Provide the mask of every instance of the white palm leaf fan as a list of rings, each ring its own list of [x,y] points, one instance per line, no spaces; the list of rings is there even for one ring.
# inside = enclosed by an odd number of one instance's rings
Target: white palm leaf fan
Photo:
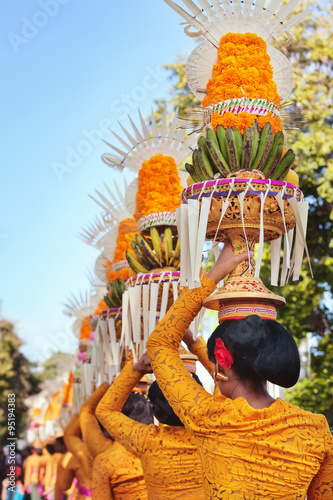
[[[212,44],[218,48],[221,37],[227,33],[255,33],[269,43],[274,39],[278,39],[281,35],[286,34],[291,37],[290,30],[299,22],[312,12],[309,8],[293,16],[286,19],[289,15],[296,7],[300,0],[290,0],[285,3],[283,0],[210,0],[186,0],[175,2],[171,0],[163,0],[185,20],[187,25],[184,30],[187,35],[192,37],[203,36]],[[188,30],[192,28],[198,31],[194,33]],[[187,10],[185,10],[179,5],[183,3]]]
[[[105,285],[104,284],[104,289],[100,289],[93,295],[91,300],[93,311],[95,311],[98,307],[100,302],[104,297],[106,293]]]
[[[102,217],[101,221],[97,215],[92,222],[81,228],[81,232],[77,236],[85,243],[98,249],[101,249],[103,244],[103,237],[110,229],[110,223],[105,222],[105,221]]]
[[[107,267],[108,263],[110,262],[108,258],[103,254],[105,253],[101,253],[97,258],[95,262],[95,268],[94,268],[96,276],[98,277],[98,279],[106,285],[107,283],[107,275],[110,271],[110,268]]]
[[[92,311],[91,300],[91,296],[90,292],[83,292],[85,293],[80,292],[79,296],[75,297],[73,294],[67,298],[67,302],[64,305],[65,309],[63,310],[64,314],[70,317],[75,317],[80,320],[84,319],[86,316],[90,315]]]
[[[106,283],[104,283],[98,279],[94,272],[90,269],[87,273],[86,275],[91,284],[93,291],[93,293],[91,299],[93,310],[96,310],[101,300],[104,299],[106,292]]]
[[[139,110],[139,116],[142,130],[140,131],[129,116],[129,119],[133,129],[132,133],[129,132],[120,124],[128,142],[123,139],[114,132],[111,131],[124,150],[106,141],[103,141],[117,154],[111,154],[107,153],[102,155],[102,160],[109,166],[113,168],[122,170],[126,167],[138,174],[143,162],[148,160],[156,154],[160,154],[173,157],[177,165],[180,165],[185,158],[193,153],[195,138],[191,136],[185,138],[186,131],[180,128],[180,122],[177,116],[177,109],[168,127],[167,123],[166,108],[164,108],[161,123],[157,124],[153,110],[151,114],[151,129],[150,131]]]
[[[228,33],[255,33],[267,42],[267,52],[270,57],[273,70],[273,78],[277,86],[278,93],[282,102],[286,101],[293,89],[294,77],[292,67],[289,61],[280,51],[269,45],[274,39],[278,39],[283,33],[287,34],[289,41],[291,37],[290,29],[296,24],[305,18],[312,10],[307,9],[285,21],[286,18],[295,8],[300,0],[289,0],[284,6],[282,0],[272,0],[268,3],[263,0],[240,0],[228,1],[214,0],[210,3],[205,0],[182,0],[188,11],[182,9],[178,4],[169,0],[163,0],[173,9],[188,23],[185,29],[186,34],[190,36],[203,36],[207,39],[201,43],[193,50],[188,59],[186,67],[186,73],[188,85],[195,96],[202,100],[206,94],[206,86],[212,75],[213,66],[217,63],[217,55],[221,37]],[[225,102],[225,112],[233,110],[235,106],[240,104],[245,110],[251,107],[245,95],[244,100],[236,99],[231,99]],[[270,111],[279,116],[278,108],[270,106]],[[197,33],[189,32],[191,27],[196,29]]]
[[[95,271],[94,267],[90,268],[86,271],[85,275],[87,278],[92,289],[92,297],[96,294],[102,295],[100,294],[105,293],[105,282],[103,282],[99,279],[95,273]]]
[[[106,194],[103,194],[97,190],[95,190],[96,196],[89,195],[103,210],[103,220],[113,227],[101,237],[101,246],[104,256],[106,256],[110,262],[113,262],[115,250],[117,245],[117,239],[119,232],[119,223],[125,219],[132,218],[135,210],[131,211],[128,207],[127,194],[128,186],[125,178],[124,188],[126,189],[124,195],[119,188],[116,182],[114,182],[114,188],[115,192],[112,191],[108,185],[104,183],[106,190]]]
[[[124,187],[122,192],[118,185],[114,180],[112,189],[104,182],[104,186],[106,190],[106,194],[103,194],[97,190],[95,190],[96,196],[88,195],[103,209],[103,213],[102,217],[106,224],[114,224],[120,221],[133,216],[133,212],[129,211],[127,206],[125,193],[127,192],[128,186],[126,178],[124,178]]]

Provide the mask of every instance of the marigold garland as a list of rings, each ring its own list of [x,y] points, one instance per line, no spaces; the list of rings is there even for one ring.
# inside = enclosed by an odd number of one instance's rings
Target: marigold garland
[[[135,218],[138,219],[146,215],[153,213],[175,211],[180,205],[180,201],[182,189],[179,176],[176,161],[171,157],[158,154],[143,163],[138,175],[139,179],[139,187],[136,198],[137,200]]]
[[[111,283],[118,279],[122,279],[125,281],[127,281],[129,279],[130,275],[130,270],[127,266],[126,268],[121,269],[118,271],[111,271],[111,272],[107,274],[107,281]]]
[[[94,311],[94,315],[98,315],[103,311],[107,309],[108,309],[108,308],[103,298],[99,303],[99,304],[96,310]]]
[[[260,37],[253,33],[228,33],[221,38],[218,53],[218,62],[214,65],[212,76],[207,85],[207,95],[202,102],[204,108],[215,103],[237,97],[239,98],[245,95],[249,98],[255,98],[259,97],[264,98],[274,103],[279,106],[280,102],[276,84],[273,80],[273,70],[270,62],[270,58],[267,53],[266,42]]]
[[[121,221],[119,225],[119,231],[117,239],[117,244],[114,255],[114,261],[115,263],[126,259],[126,251],[131,249],[131,243],[138,232],[138,226],[137,221],[133,218],[129,218]]]
[[[268,121],[272,126],[274,136],[278,131],[282,131],[281,120],[276,116],[269,112],[267,116],[258,116],[250,114],[245,112],[237,114],[234,114],[230,112],[221,115],[216,111],[211,117],[211,122],[215,132],[219,124],[226,128],[235,126],[243,135],[247,127],[251,126],[256,119],[258,120],[260,131]]]
[[[89,339],[90,334],[92,330],[91,327],[90,323],[91,319],[90,316],[86,316],[83,320],[82,325],[80,329],[81,334],[80,336],[80,340],[85,340]]]

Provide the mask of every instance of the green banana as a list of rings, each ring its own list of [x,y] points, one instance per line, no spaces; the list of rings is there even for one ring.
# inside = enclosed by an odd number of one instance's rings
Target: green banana
[[[258,152],[254,161],[251,168],[261,170],[266,160],[269,155],[273,145],[274,137],[271,124],[270,123],[266,123],[263,128],[260,138]]]
[[[185,163],[185,168],[186,170],[195,182],[200,182],[200,180],[196,174],[195,172],[194,165],[189,163]]]
[[[241,163],[241,168],[244,169],[249,169],[250,167],[251,160],[251,156],[253,145],[253,131],[252,127],[247,127],[244,133],[243,142],[243,153]]]
[[[205,179],[206,180],[213,179],[214,175],[214,173],[209,161],[208,157],[202,147],[199,147],[198,152],[198,159],[199,165]]]
[[[104,296],[104,300],[106,304],[109,308],[117,308],[119,307],[110,294],[108,294]]]
[[[198,140],[198,145],[200,150],[201,147],[201,152],[205,167],[210,177],[209,176],[210,179],[214,178],[214,174],[218,173],[219,172],[214,162],[211,161],[211,156],[209,148],[206,141],[206,137],[203,135],[201,135]],[[213,175],[211,175],[211,172],[213,172]]]
[[[137,234],[135,238],[136,242],[136,243],[139,247],[139,248],[142,253],[144,259],[146,260],[142,261],[142,262],[145,266],[145,262],[147,262],[147,266],[145,267],[152,267],[150,268],[160,267],[160,263],[157,257],[152,249],[146,240],[139,234]]]
[[[157,258],[160,263],[161,260],[161,246],[160,235],[156,227],[154,226],[150,228],[150,235],[152,244]]]
[[[227,177],[229,171],[229,167],[222,154],[219,147],[218,141],[212,141],[210,137],[207,134],[206,141],[209,155],[210,155],[211,162],[215,167],[215,168],[223,177]],[[212,132],[215,136],[215,132],[209,129],[208,132]]]
[[[218,125],[216,133],[221,152],[228,166],[229,172],[229,174],[232,170],[231,165],[231,159],[226,137],[226,130],[222,125]]]
[[[238,154],[238,150],[237,152],[236,148],[233,129],[229,126],[226,130],[226,133],[227,147],[229,150],[230,162],[231,170],[234,171],[239,169],[239,165],[237,162]]]
[[[126,251],[126,258],[128,262],[130,268],[136,273],[144,273],[144,274],[149,272],[149,269],[148,269],[141,264],[130,252]]]
[[[252,142],[251,155],[249,168],[253,168],[253,163],[257,155],[260,141],[259,123],[256,119],[252,125],[252,129],[253,133]]]
[[[121,278],[119,278],[118,281],[120,287],[121,293],[125,293],[124,292],[126,288],[126,285],[124,280]]]
[[[195,150],[194,151],[192,157],[193,164],[195,171],[196,176],[200,179],[200,182],[206,180],[205,174],[202,172],[201,167],[199,160],[199,150],[197,149]]]
[[[118,288],[117,280],[115,280],[112,284],[112,300],[113,298],[116,304],[121,303],[122,299],[120,291]]]
[[[273,173],[275,169],[278,165],[282,157],[283,151],[284,139],[284,135],[282,131],[278,131],[274,137],[274,141],[272,149],[265,163],[262,168],[262,172],[266,178],[270,178]]]
[[[284,156],[277,167],[272,174],[271,177],[272,180],[278,180],[285,177],[291,167],[291,166],[295,159],[295,154],[293,150],[289,149]]]
[[[243,136],[236,126],[235,125],[232,129],[234,138],[233,139],[235,147],[236,159],[237,169],[241,169],[241,164],[243,153]]]

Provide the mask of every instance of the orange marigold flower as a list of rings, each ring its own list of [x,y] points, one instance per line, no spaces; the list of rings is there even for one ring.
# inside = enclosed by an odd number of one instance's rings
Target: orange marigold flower
[[[113,283],[114,281],[118,279],[122,279],[126,282],[129,278],[130,270],[127,266],[126,268],[121,269],[118,271],[111,271],[111,272],[107,274],[107,278],[108,282]]]
[[[117,244],[114,255],[114,262],[118,262],[126,259],[126,251],[131,249],[131,243],[138,232],[138,226],[137,221],[133,218],[129,218],[121,221],[119,225],[119,231],[117,239]]]
[[[207,91],[208,95],[202,100],[203,107],[232,98],[241,98],[245,93],[248,98],[253,98],[260,97],[274,102],[279,106],[280,100],[277,90],[277,87],[273,79],[273,70],[270,62],[270,58],[267,53],[266,42],[260,37],[253,33],[228,33],[221,38],[218,53],[218,60],[213,69],[212,76],[207,85]]]
[[[211,122],[215,132],[219,124],[225,128],[237,126],[236,127],[243,135],[247,127],[251,126],[256,119],[258,120],[260,131],[267,122],[271,123],[274,135],[279,131],[283,131],[281,121],[277,116],[273,116],[270,112],[267,116],[258,116],[244,112],[237,115],[230,112],[221,115],[216,112],[211,116]]]
[[[103,298],[99,303],[98,308],[94,311],[94,315],[98,315],[103,311],[107,309],[108,309],[108,308]]]
[[[137,198],[136,211],[134,215],[138,220],[141,217],[152,213],[173,211],[180,206],[180,201],[182,189],[175,160],[171,157],[158,154],[143,163],[139,173],[139,187],[136,198]]]
[[[90,324],[91,320],[90,316],[86,316],[83,321],[80,330],[81,334],[80,336],[80,340],[87,339],[88,340],[92,330]]]

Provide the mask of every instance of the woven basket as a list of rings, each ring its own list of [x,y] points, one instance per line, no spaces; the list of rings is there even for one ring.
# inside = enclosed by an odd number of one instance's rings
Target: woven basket
[[[163,270],[159,273],[154,273],[139,275],[129,279],[126,283],[126,289],[136,286],[140,286],[141,287],[160,282],[162,284],[166,282],[172,283],[174,282],[178,282],[178,295],[182,288],[179,284],[180,272],[163,272]],[[174,302],[173,286],[170,286],[169,289],[167,311]],[[160,311],[162,299],[162,287],[160,287],[157,302],[157,311]],[[151,299],[151,295],[149,291],[149,304]],[[143,302],[141,299],[141,307],[143,307]]]
[[[263,210],[264,234],[264,241],[271,241],[281,236],[285,231],[282,215],[276,196],[279,192],[283,193],[283,202],[285,222],[287,232],[295,226],[296,221],[292,207],[288,204],[288,199],[295,196],[299,201],[302,197],[301,191],[293,185],[282,181],[273,181],[265,179],[245,179],[236,178],[232,179],[224,179],[202,183],[194,184],[183,190],[182,197],[182,203],[187,203],[187,199],[200,199],[207,196],[211,197],[211,205],[205,238],[212,241],[217,233],[217,240],[222,241],[227,235],[229,230],[234,230],[238,228],[243,232],[243,222],[246,233],[255,239],[255,243],[259,242],[261,201],[260,194],[265,194],[268,187],[269,187]],[[229,194],[229,205],[220,224],[222,209],[222,201],[227,199]],[[243,221],[238,195],[246,191],[243,207]]]

